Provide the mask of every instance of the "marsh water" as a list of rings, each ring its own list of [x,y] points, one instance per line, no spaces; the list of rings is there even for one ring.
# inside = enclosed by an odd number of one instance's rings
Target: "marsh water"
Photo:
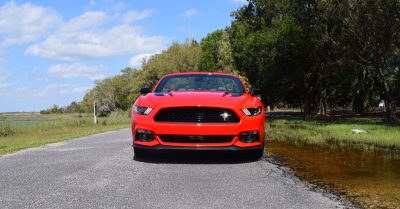
[[[354,203],[366,208],[400,208],[400,158],[398,154],[368,153],[360,151],[348,150],[335,150],[307,145],[296,145],[275,141],[270,141],[267,145],[268,151],[272,153],[279,161],[283,162],[293,170],[297,176],[327,188],[331,191],[345,197]]]

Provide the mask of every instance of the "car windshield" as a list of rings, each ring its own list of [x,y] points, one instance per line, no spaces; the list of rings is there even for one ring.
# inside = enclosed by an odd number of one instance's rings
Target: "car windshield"
[[[183,91],[219,91],[233,93],[245,93],[245,89],[239,79],[233,76],[224,75],[202,74],[190,74],[186,75],[174,75],[166,77],[161,80],[160,84],[156,88],[155,92]]]

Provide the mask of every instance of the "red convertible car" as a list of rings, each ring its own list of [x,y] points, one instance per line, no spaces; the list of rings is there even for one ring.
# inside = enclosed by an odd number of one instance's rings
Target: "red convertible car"
[[[238,77],[229,74],[196,72],[194,73],[185,73],[171,74],[162,78],[151,92],[149,88],[140,88],[141,95],[135,102],[132,109],[131,120],[134,152],[136,157],[144,157],[149,151],[164,150],[221,150],[244,151],[257,158],[262,157],[264,148],[264,107],[259,98],[259,90],[253,89],[249,92],[242,81]]]

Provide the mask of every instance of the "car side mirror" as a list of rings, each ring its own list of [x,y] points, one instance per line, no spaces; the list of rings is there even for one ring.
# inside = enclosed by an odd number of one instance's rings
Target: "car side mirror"
[[[252,91],[249,93],[253,96],[260,96],[261,91],[259,90],[261,89],[254,88],[250,90]]]
[[[146,87],[142,87],[144,88],[140,88],[140,94],[145,95],[149,93],[150,93],[150,89]]]

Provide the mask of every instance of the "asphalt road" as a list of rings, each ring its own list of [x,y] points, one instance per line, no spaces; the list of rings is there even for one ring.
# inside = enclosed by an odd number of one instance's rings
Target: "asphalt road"
[[[224,153],[168,153],[147,159],[135,160],[132,151],[130,133],[128,129],[110,132],[27,150],[13,154],[0,157],[0,208],[175,208],[308,208],[341,208],[340,203],[322,194],[308,190],[304,184],[295,179],[286,176],[283,171],[276,166],[263,160],[253,161]]]

